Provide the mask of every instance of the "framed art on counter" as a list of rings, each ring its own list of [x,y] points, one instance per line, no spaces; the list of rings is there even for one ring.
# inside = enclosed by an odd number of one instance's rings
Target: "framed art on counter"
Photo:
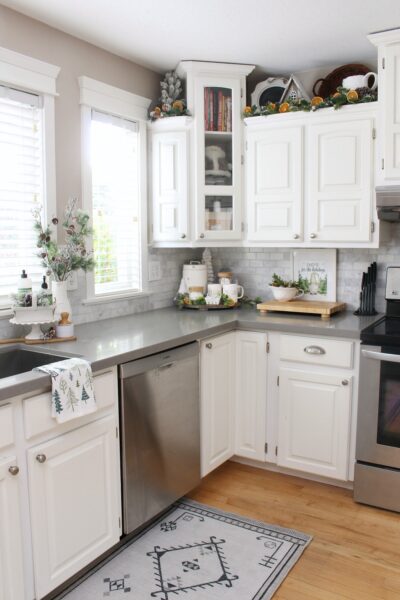
[[[293,251],[293,279],[299,281],[299,288],[304,291],[304,300],[317,301],[336,301],[336,249],[300,249]]]

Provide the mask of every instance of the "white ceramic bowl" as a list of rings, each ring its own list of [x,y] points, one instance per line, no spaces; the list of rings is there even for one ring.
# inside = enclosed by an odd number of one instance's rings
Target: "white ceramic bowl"
[[[270,286],[273,293],[274,299],[280,302],[287,302],[300,297],[304,295],[303,291],[293,287],[282,287]]]

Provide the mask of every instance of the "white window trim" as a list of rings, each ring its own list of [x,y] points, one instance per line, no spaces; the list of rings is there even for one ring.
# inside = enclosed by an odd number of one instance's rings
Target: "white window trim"
[[[57,212],[56,195],[56,171],[55,148],[55,107],[54,98],[58,95],[56,91],[56,81],[60,71],[60,67],[42,61],[13,51],[0,46],[0,83],[6,86],[13,86],[24,91],[40,94],[43,98],[44,117],[43,122],[43,150],[44,154],[43,161],[45,169],[44,194],[47,202],[44,207],[45,217],[47,221]],[[0,319],[9,317],[12,313],[11,308],[0,304]]]
[[[141,259],[141,291],[127,291],[95,296],[94,273],[89,271],[86,275],[87,290],[84,304],[95,304],[119,299],[140,298],[148,294],[147,219],[147,145],[146,141],[147,133],[147,112],[152,100],[84,76],[78,78],[80,89],[81,119],[82,180],[82,204],[85,211],[92,215],[92,183],[90,162],[91,134],[91,110],[95,109],[127,119],[137,121],[139,128],[140,150],[140,162],[139,166],[140,182],[140,197]],[[88,243],[89,250],[93,249],[91,238]]]

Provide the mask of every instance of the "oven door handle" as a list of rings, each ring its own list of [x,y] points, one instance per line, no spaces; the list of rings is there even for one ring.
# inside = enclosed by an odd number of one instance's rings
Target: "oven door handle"
[[[400,363],[400,353],[399,355],[395,354],[391,354],[375,351],[362,349],[362,355],[367,358],[375,359],[376,360],[389,362]]]

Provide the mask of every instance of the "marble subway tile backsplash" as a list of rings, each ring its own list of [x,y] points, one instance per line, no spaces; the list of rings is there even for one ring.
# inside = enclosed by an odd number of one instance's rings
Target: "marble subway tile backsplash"
[[[86,294],[85,276],[81,272],[78,276],[78,289],[69,293],[73,311],[73,319],[76,324],[101,320],[107,318],[127,315],[170,306],[177,291],[182,274],[182,265],[192,259],[201,259],[202,249],[150,249],[149,254],[149,261],[156,260],[160,262],[161,270],[161,280],[149,283],[149,295],[134,299],[127,299],[98,304],[83,304]],[[227,248],[211,248],[215,273],[224,269],[232,270],[240,283],[244,286],[246,295],[253,297],[258,296],[268,300],[272,295],[268,286],[274,271],[286,278],[292,278],[292,250],[283,248]],[[394,224],[390,226],[390,235],[387,241],[381,244],[380,249],[338,249],[337,254],[337,299],[346,302],[350,310],[357,309],[362,272],[375,260],[378,264],[378,272],[376,302],[377,309],[382,313],[385,309],[384,295],[386,268],[392,265],[400,265],[400,225]],[[0,319],[0,337],[15,337],[23,334],[24,329],[11,326],[7,319]]]
[[[400,225],[394,224],[390,226],[390,233],[388,241],[382,243],[380,249],[337,249],[337,299],[346,302],[349,309],[353,310],[358,307],[360,287],[362,274],[374,260],[378,263],[378,270],[376,300],[376,307],[379,312],[385,312],[385,301],[384,297],[386,272],[388,266],[400,266]],[[287,249],[257,248],[219,248],[212,250],[214,270],[229,269],[233,271],[239,282],[244,286],[246,295],[253,297],[260,296],[265,300],[273,297],[268,285],[275,271],[285,278],[292,278],[292,251]]]

